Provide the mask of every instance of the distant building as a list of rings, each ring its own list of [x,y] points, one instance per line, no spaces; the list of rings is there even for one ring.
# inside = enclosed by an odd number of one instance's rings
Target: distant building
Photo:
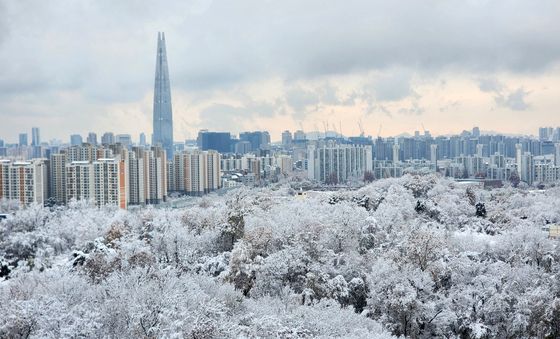
[[[27,133],[20,133],[19,136],[19,147],[28,146],[28,137]]]
[[[553,138],[554,133],[554,129],[551,127],[542,127],[540,128],[539,129],[539,140],[542,141],[551,141]]]
[[[301,142],[306,140],[306,136],[305,132],[301,130],[297,130],[294,134],[293,139],[295,142]]]
[[[32,130],[32,146],[40,146],[41,143],[40,138],[40,132],[38,127],[33,127]]]
[[[560,143],[556,143],[555,145],[554,160],[555,166],[559,166],[560,168]]]
[[[234,149],[234,153],[243,155],[244,154],[250,153],[252,149],[251,143],[248,141],[240,141],[236,143]]]
[[[123,147],[128,148],[132,145],[132,139],[130,134],[120,134],[116,135],[116,143],[119,143],[123,145]]]
[[[139,138],[139,145],[142,146],[146,146],[147,142],[146,141],[146,137],[145,133],[140,133]]]
[[[199,149],[203,151],[212,150],[218,151],[220,153],[227,153],[231,152],[232,141],[231,136],[229,132],[210,132],[207,130],[202,130],[198,132],[197,144]]]
[[[530,185],[532,185],[534,178],[534,173],[533,158],[530,152],[523,152],[521,144],[516,144],[516,167],[521,181],[525,182]]]
[[[256,151],[260,149],[263,149],[268,147],[270,143],[270,134],[266,131],[256,131],[254,132],[248,132],[240,133],[239,137],[240,141],[248,141],[251,145],[251,151]]]
[[[72,146],[81,145],[83,142],[82,136],[77,134],[74,134],[70,136],[70,143]]]
[[[282,145],[285,146],[290,146],[292,143],[292,133],[288,130],[284,130],[286,131],[282,132]]]
[[[102,135],[101,142],[104,145],[110,145],[115,143],[115,138],[114,134],[110,132],[107,132]]]
[[[480,137],[480,131],[479,127],[473,127],[472,131],[472,135],[475,139],[476,138]]]
[[[93,132],[89,132],[87,138],[87,143],[88,143],[95,146],[96,144],[97,146],[97,134]]]

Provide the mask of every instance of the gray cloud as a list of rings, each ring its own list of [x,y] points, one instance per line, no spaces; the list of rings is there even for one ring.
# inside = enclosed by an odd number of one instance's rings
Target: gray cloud
[[[523,86],[511,91],[502,83],[495,78],[484,78],[479,80],[479,89],[483,92],[491,93],[494,95],[494,99],[497,105],[516,111],[522,111],[526,110],[531,106],[526,101],[526,97],[531,93],[524,90]]]
[[[526,110],[531,106],[526,102],[526,98],[531,92],[525,91],[522,87],[517,89],[512,92],[505,94],[498,94],[495,98],[496,103],[501,106],[506,107],[512,110],[517,111],[522,111]]]
[[[140,101],[152,90],[157,30],[166,32],[172,87],[177,91],[208,94],[218,90],[225,91],[275,77],[289,84],[349,74],[376,72],[384,76],[362,92],[341,98],[336,84],[329,83],[323,88],[289,90],[273,104],[284,103],[305,117],[306,112],[328,105],[350,105],[361,99],[369,103],[369,111],[389,112],[382,103],[417,96],[410,81],[413,74],[429,77],[443,71],[494,74],[498,72],[527,72],[542,74],[560,60],[560,25],[556,17],[560,10],[560,2],[553,0],[535,2],[522,0],[470,1],[455,0],[445,1],[434,0],[407,2],[377,0],[367,1],[352,0],[337,2],[287,0],[283,1],[250,0],[239,2],[215,0],[168,1],[164,4],[146,0],[113,1],[101,0],[92,2],[49,0],[0,1],[0,98],[0,114],[10,114],[10,109],[19,101],[22,116],[40,102],[29,103],[20,98],[58,98],[59,111],[66,111],[63,92],[79,93],[85,107]],[[515,109],[527,109],[525,91],[508,92],[482,80],[479,89],[496,94],[496,103]],[[277,110],[260,107],[257,114],[264,116],[278,114]],[[250,97],[243,107],[253,106]]]
[[[479,89],[483,92],[499,92],[503,90],[504,86],[504,85],[500,83],[497,79],[493,78],[481,78],[483,79],[479,79]]]

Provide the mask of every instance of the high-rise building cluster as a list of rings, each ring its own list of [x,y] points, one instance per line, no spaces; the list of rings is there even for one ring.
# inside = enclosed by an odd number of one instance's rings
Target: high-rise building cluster
[[[487,181],[522,181],[530,185],[548,183],[560,180],[560,127],[539,127],[538,138],[482,133],[477,126],[458,135],[433,137],[429,131],[415,131],[412,136],[367,138],[360,121],[360,135],[346,138],[338,131],[310,132],[285,130],[281,134],[281,142],[273,143],[268,131],[246,131],[235,135],[226,131],[220,132],[205,130],[199,132],[196,141],[174,142],[170,79],[164,33],[158,33],[153,108],[153,132],[150,144],[144,133],[139,134],[138,142],[134,142],[130,134],[102,133],[89,132],[84,140],[81,134],[72,134],[67,143],[58,140],[42,141],[39,127],[32,127],[30,145],[27,133],[20,133],[17,143],[9,144],[0,139],[0,199],[15,199],[26,205],[31,203],[48,204],[65,204],[74,200],[87,200],[99,205],[112,205],[124,208],[135,205],[158,204],[166,201],[169,195],[199,196],[223,188],[229,188],[241,185],[265,185],[290,177],[295,177],[329,185],[344,185],[350,182],[400,176],[408,172],[437,172],[449,177]]]

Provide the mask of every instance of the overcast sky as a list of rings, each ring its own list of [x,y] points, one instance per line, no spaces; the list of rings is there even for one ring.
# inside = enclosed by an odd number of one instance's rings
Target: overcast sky
[[[0,0],[0,137],[13,143],[20,132],[30,132],[32,126],[40,126],[43,139],[59,138],[66,141],[71,133],[103,132],[130,133],[136,141],[141,131],[150,136],[157,36],[157,31],[165,31],[172,90],[175,140],[194,137],[199,129],[238,131],[267,129],[276,141],[284,129],[322,130],[325,122],[347,135],[359,133],[358,121],[362,119],[366,134],[388,136],[422,129],[422,124],[434,134],[457,133],[476,125],[484,131],[536,134],[539,126],[560,126],[560,0],[518,0],[332,1],[281,0],[200,1],[28,0]]]

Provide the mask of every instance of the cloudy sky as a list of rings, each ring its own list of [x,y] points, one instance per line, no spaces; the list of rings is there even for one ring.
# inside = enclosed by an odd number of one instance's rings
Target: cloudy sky
[[[426,0],[422,1],[226,0],[149,1],[79,0],[0,0],[0,138],[15,142],[18,134],[39,125],[44,140],[54,138],[67,140],[70,133],[104,132],[131,133],[135,141],[140,131],[150,135],[157,32],[165,30],[172,89],[175,139],[193,138],[199,129],[239,131],[267,129],[276,141],[284,129],[322,130],[325,123],[347,135],[359,133],[358,121],[362,121],[366,134],[388,136],[422,129],[422,124],[434,134],[457,133],[476,125],[484,131],[536,134],[538,126],[560,126],[560,0]]]

